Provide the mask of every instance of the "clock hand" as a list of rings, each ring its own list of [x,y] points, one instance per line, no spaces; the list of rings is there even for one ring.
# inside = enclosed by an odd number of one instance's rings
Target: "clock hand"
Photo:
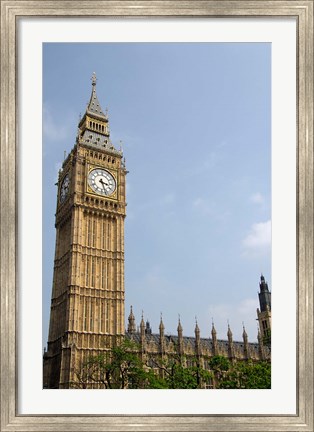
[[[105,185],[106,185],[103,180],[102,177],[99,181],[102,185],[104,190],[105,190]]]

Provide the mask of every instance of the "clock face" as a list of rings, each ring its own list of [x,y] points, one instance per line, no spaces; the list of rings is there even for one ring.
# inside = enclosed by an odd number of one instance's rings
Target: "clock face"
[[[116,181],[111,173],[101,168],[98,168],[91,171],[88,176],[88,183],[95,193],[106,196],[112,195],[116,189]]]
[[[60,201],[61,203],[64,202],[69,192],[69,187],[70,183],[69,176],[67,173],[63,180],[61,184],[60,193]]]

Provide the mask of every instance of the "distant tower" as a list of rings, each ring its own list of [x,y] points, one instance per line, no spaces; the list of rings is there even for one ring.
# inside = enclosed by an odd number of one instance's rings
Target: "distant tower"
[[[270,345],[271,331],[271,293],[268,288],[268,285],[263,275],[261,275],[260,284],[259,283],[260,288],[259,297],[260,308],[257,309],[257,318],[259,322],[260,335],[262,340],[265,345]]]
[[[128,330],[127,328],[128,333],[136,333],[136,326],[135,317],[134,315],[132,306],[131,305],[130,312],[128,319]]]

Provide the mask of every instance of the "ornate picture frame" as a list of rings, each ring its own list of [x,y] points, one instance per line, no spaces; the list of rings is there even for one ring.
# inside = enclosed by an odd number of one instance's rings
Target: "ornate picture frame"
[[[13,1],[1,1],[1,175],[0,191],[1,209],[0,215],[1,237],[0,261],[1,265],[1,420],[1,431],[59,431],[146,430],[179,431],[183,430],[200,431],[260,431],[313,431],[313,389],[314,385],[313,362],[313,215],[313,13],[313,1],[304,0],[298,1],[261,0],[257,1],[238,0],[232,1],[180,1],[176,0],[146,1],[76,1],[17,0]],[[19,320],[18,299],[19,294],[18,249],[18,189],[17,184],[19,165],[18,129],[19,125],[17,98],[18,87],[17,58],[19,43],[17,28],[18,20],[23,17],[66,17],[139,17],[143,18],[162,17],[221,17],[230,18],[243,17],[278,18],[295,17],[297,21],[297,168],[297,351],[297,415],[130,415],[85,416],[81,415],[19,415],[18,410],[18,324]]]

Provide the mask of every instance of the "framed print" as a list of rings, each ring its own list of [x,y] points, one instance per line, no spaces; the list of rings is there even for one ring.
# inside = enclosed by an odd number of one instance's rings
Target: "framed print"
[[[126,1],[121,2],[101,1],[1,1],[1,389],[1,431],[90,430],[234,430],[313,431],[313,25],[313,1],[190,1]],[[267,248],[271,262],[261,264],[270,272],[273,307],[271,334],[271,387],[217,388],[214,376],[199,387],[161,387],[131,387],[116,386],[106,393],[104,387],[88,386],[76,368],[77,346],[91,353],[99,331],[106,340],[127,333],[130,340],[149,341],[152,352],[155,336],[138,303],[132,307],[128,289],[126,305],[132,309],[124,311],[124,236],[125,186],[130,196],[128,233],[142,212],[149,223],[139,222],[146,236],[135,230],[133,235],[143,247],[142,255],[126,258],[138,274],[137,261],[148,268],[147,253],[149,247],[156,252],[140,288],[139,279],[128,280],[134,294],[138,288],[160,337],[169,349],[177,344],[205,353],[207,343],[198,333],[210,334],[211,351],[215,349],[214,324],[226,323],[226,337],[219,335],[219,353],[226,351],[232,360],[249,354],[255,359],[267,357],[259,340],[248,345],[244,325],[236,339],[244,341],[233,343],[232,313],[243,316],[254,302],[241,302],[232,311],[222,301],[203,315],[186,318],[189,310],[205,303],[207,281],[215,275],[214,255],[208,258],[213,270],[202,273],[205,288],[198,303],[193,303],[198,294],[188,298],[184,280],[201,285],[195,274],[206,268],[201,238],[195,230],[179,231],[188,210],[181,203],[190,203],[194,225],[211,220],[219,234],[213,251],[224,250],[225,275],[235,289],[227,295],[234,296],[240,289],[235,277],[238,265],[231,246],[223,241],[234,230],[224,228],[231,222],[245,226],[246,209],[218,207],[218,203],[246,195],[249,203],[263,209],[264,220],[251,225],[245,237],[238,235],[243,257],[250,256],[246,263],[253,272],[256,248]],[[262,274],[257,316],[270,359],[270,346],[265,338],[270,320],[270,292]],[[262,190],[243,180],[242,161],[254,172],[265,171],[269,179],[269,206]],[[55,272],[49,337],[48,328],[51,288],[46,288],[46,266],[51,274],[55,237],[51,231],[57,198]],[[85,111],[75,121],[71,103],[86,84],[91,86],[91,96]],[[79,287],[81,299],[72,291],[73,302],[66,314],[62,307],[62,288],[66,278]],[[74,226],[67,225],[67,205],[83,191],[85,202],[73,205]],[[76,243],[72,250],[71,273],[63,273],[64,249]],[[100,87],[108,87],[108,98],[120,100],[108,115]],[[110,133],[109,120],[120,115],[127,129]],[[240,116],[236,109],[237,101],[246,101],[245,90],[251,81],[250,103]],[[76,154],[66,142],[78,125],[75,143],[86,153]],[[165,260],[172,260],[172,270],[167,276],[159,270],[163,250]],[[183,317],[189,326],[194,338],[179,339]],[[65,154],[53,159],[51,149],[59,143],[67,145]],[[189,251],[193,257],[174,259],[177,247]],[[180,315],[167,329],[165,311]],[[69,328],[60,337],[58,332],[66,315]],[[156,311],[159,296],[170,308]],[[204,182],[215,202],[204,199]],[[63,358],[59,361],[58,348],[54,348],[54,340],[59,340]],[[99,287],[104,297],[93,297],[93,287]],[[227,145],[233,134],[238,152]],[[187,267],[196,268],[182,278],[178,275]],[[172,94],[174,103],[169,110],[166,93]],[[176,279],[181,291],[170,293]],[[200,171],[217,176],[214,183]],[[132,169],[125,182],[129,159]],[[207,142],[217,143],[209,153]],[[81,252],[82,263],[72,257]],[[148,232],[156,230],[158,242]],[[264,144],[271,143],[265,158]],[[75,339],[66,339],[74,328]],[[207,314],[212,319],[206,331]],[[81,99],[74,103],[84,109]],[[146,295],[145,285],[153,290]],[[79,97],[86,98],[86,88]],[[243,141],[252,144],[241,148]],[[138,178],[133,172],[142,169]],[[154,109],[147,97],[155,101]],[[59,111],[59,121],[53,114]]]

